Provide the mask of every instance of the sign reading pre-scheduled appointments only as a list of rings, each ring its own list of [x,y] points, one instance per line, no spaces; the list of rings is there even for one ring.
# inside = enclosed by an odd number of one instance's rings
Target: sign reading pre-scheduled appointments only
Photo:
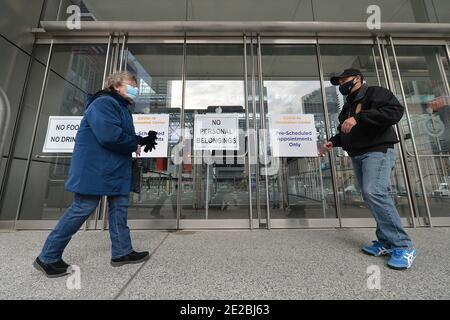
[[[310,114],[270,114],[270,136],[273,156],[278,157],[318,157],[317,138],[317,133],[314,120],[314,115]]]

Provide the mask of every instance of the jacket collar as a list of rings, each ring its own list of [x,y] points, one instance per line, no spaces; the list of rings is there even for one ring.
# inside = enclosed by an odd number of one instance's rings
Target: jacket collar
[[[87,102],[86,109],[87,109],[92,102],[98,98],[106,95],[110,96],[116,100],[121,106],[128,108],[128,106],[132,103],[126,99],[119,94],[117,93],[106,90],[101,90],[94,94],[95,95],[90,96]]]
[[[355,92],[347,97],[346,101],[349,103],[354,103],[358,102],[362,100],[366,94],[368,87],[369,86],[365,83],[363,83],[359,89]]]

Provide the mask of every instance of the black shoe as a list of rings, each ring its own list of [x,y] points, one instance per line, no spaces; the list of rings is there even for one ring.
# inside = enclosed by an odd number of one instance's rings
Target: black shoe
[[[46,264],[42,262],[39,258],[36,258],[36,259],[33,264],[33,265],[37,270],[41,271],[49,278],[56,278],[65,276],[70,274],[68,270],[70,266],[62,260],[59,261],[54,263]]]
[[[111,259],[111,266],[116,267],[122,266],[126,264],[136,264],[141,263],[148,260],[150,256],[149,257],[149,252],[145,251],[146,252],[138,252],[132,251],[131,253],[125,256],[119,258],[113,259]]]

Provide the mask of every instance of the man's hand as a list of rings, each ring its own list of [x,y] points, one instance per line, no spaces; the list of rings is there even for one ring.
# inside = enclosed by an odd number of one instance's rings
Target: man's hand
[[[140,157],[141,153],[141,145],[138,145],[137,150],[135,152],[137,157]]]
[[[328,152],[331,151],[333,147],[333,143],[330,141],[329,141],[324,144],[323,145],[319,153],[319,156],[322,157],[326,153],[324,152]]]
[[[357,123],[354,117],[351,117],[344,121],[341,126],[341,132],[346,134],[350,133],[350,132],[352,129]]]

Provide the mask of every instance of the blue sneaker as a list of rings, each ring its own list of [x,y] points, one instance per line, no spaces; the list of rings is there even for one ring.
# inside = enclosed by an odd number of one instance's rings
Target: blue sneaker
[[[415,249],[407,249],[397,248],[392,250],[392,254],[387,264],[390,268],[398,270],[402,270],[409,269],[412,265],[417,255],[417,253]]]
[[[364,246],[362,247],[362,251],[367,254],[374,256],[382,256],[391,254],[391,250],[384,247],[379,241],[375,240],[376,241],[372,241],[372,245],[370,246]]]

